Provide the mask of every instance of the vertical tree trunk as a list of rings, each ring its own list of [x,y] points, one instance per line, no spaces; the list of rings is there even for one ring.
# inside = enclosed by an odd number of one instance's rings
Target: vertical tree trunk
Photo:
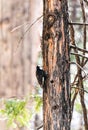
[[[44,108],[43,106],[44,114],[44,130],[70,130],[70,87],[70,83],[69,64],[69,39],[68,20],[68,11],[67,0],[48,0],[50,1],[44,0],[44,7],[43,11],[44,15],[43,29],[43,41],[42,45],[43,61],[44,69],[47,73],[47,78],[45,82],[43,94],[43,100]]]

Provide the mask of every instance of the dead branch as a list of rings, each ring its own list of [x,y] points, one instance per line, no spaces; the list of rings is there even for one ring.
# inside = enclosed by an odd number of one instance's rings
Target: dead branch
[[[71,48],[76,49],[83,52],[88,53],[88,51],[85,49],[83,49],[73,45],[70,45]]]
[[[75,53],[71,52],[70,54],[82,57],[82,58],[86,58],[88,61],[88,57],[87,57],[84,55],[77,53]]]
[[[88,130],[88,124],[87,113],[86,104],[85,106],[84,92],[88,93],[85,89],[84,91],[84,87],[83,83],[84,77],[87,77],[88,75],[88,73],[87,75],[83,68],[86,63],[87,63],[88,59],[88,57],[85,56],[85,53],[88,53],[88,51],[86,49],[86,26],[88,26],[88,23],[86,23],[86,18],[83,0],[81,0],[80,1],[80,3],[82,12],[82,16],[83,22],[81,23],[73,22],[69,22],[71,41],[71,48],[75,49],[74,50],[74,53],[71,52],[72,55],[75,55],[76,63],[75,62],[71,62],[77,65],[77,78],[76,78],[78,81],[76,85],[77,87],[75,89],[75,93],[74,95],[71,104],[72,102],[72,113],[73,111],[74,103],[78,93],[79,92],[80,98],[81,102],[80,100],[82,106],[84,121],[85,130]],[[83,26],[83,47],[82,49],[76,46],[75,41],[75,39],[74,34],[75,36],[73,25]],[[82,75],[81,71],[82,71],[86,74],[85,75],[83,78]],[[78,51],[81,51],[82,53],[83,54],[79,54]],[[72,85],[74,85],[74,84],[76,80],[74,78],[74,81]],[[84,0],[86,3],[87,1],[87,5],[88,5],[88,1],[86,0]],[[82,56],[82,62],[81,60],[80,56],[81,58]]]
[[[75,83],[76,82],[78,82],[76,80],[78,76],[78,74],[76,74],[74,80],[71,84],[72,87]]]
[[[34,24],[38,22],[43,16],[42,14],[41,16],[36,19],[26,30],[23,35],[22,35],[18,41],[17,49],[19,46],[19,45],[23,40],[28,31],[30,31],[30,30]],[[19,26],[18,26],[15,28],[10,31],[12,32],[18,29],[23,26],[24,26],[24,24]],[[27,22],[26,25],[28,24]]]
[[[77,26],[83,25],[81,26],[85,25],[88,26],[88,23],[85,23],[81,22],[83,23],[75,22],[69,22],[69,25],[79,25]]]
[[[36,19],[27,29],[24,34],[21,38],[19,42],[21,42],[22,39],[23,41],[23,39],[26,34],[36,22],[37,22],[44,16],[42,15]]]
[[[76,97],[77,97],[78,91],[79,90],[75,89],[75,93],[71,102],[71,118],[72,120],[72,116],[74,105]]]
[[[77,87],[70,87],[72,88],[80,90],[78,91],[83,91],[87,93],[88,93],[88,91],[84,90],[86,89],[80,88],[76,86]]]
[[[75,41],[75,36],[74,29],[73,25],[70,25],[70,36],[72,45],[76,46]],[[78,55],[75,55],[76,61],[79,65],[80,63],[80,59]],[[78,52],[77,48],[74,48],[74,52],[77,53],[78,53]]]
[[[86,21],[86,16],[84,7],[84,3],[83,0],[80,0],[80,2],[82,13],[83,22],[85,23]],[[83,49],[86,49],[86,25],[83,25]],[[84,62],[84,56],[82,59],[82,64],[81,62],[82,66]],[[85,52],[83,52],[83,55],[85,55]]]
[[[83,111],[84,122],[85,130],[88,130],[88,123],[87,119],[88,121],[87,116],[87,111],[84,99],[84,91],[80,91],[79,94],[80,94],[80,98]],[[80,0],[80,2],[82,13],[83,23],[87,22],[86,21],[85,11],[84,6],[83,0]],[[86,25],[83,25],[83,49],[86,49]],[[84,89],[82,78],[82,74],[80,72],[79,77],[79,84],[78,84],[82,90],[83,89]],[[83,67],[85,57],[82,57],[82,61],[81,64]],[[83,52],[83,55],[85,55],[85,52]]]
[[[84,81],[87,77],[88,79],[88,74],[86,74],[83,78]]]
[[[87,58],[84,62],[85,63],[81,66],[83,67],[88,61],[88,60]]]
[[[35,129],[38,130],[42,128],[43,126],[43,124],[42,124]]]
[[[80,97],[82,108],[83,112],[84,122],[85,130],[88,130],[88,126],[87,115],[87,109],[85,103],[84,95],[84,91],[80,91]]]
[[[70,62],[70,64],[76,64],[85,74],[86,76],[86,72],[85,71],[78,63],[74,62]]]

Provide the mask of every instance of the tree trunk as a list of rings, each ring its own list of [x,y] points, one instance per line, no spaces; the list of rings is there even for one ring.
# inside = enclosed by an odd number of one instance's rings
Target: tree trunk
[[[68,20],[68,11],[67,0],[48,0],[50,1],[44,0],[43,14],[44,18],[43,21],[43,38],[42,49],[44,70],[47,72],[47,78],[44,85],[43,94],[43,99],[44,123],[43,128],[44,126],[44,130],[70,130],[70,115],[71,110],[70,101],[70,78],[69,59],[69,39]]]

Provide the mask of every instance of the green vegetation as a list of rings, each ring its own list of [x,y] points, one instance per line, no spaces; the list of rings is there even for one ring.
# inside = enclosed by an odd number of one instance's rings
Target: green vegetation
[[[3,106],[4,107],[0,109],[0,114],[1,118],[2,118],[7,121],[7,127],[14,127],[12,128],[27,126],[25,127],[29,127],[29,122],[33,115],[33,113],[36,113],[34,112],[39,111],[42,104],[42,98],[38,95],[31,95],[30,98],[20,99],[18,99],[14,98],[16,99],[10,98],[12,99],[5,99],[7,100],[3,99],[3,100],[1,99],[2,104],[1,107]],[[35,105],[34,110],[35,111],[33,111],[27,107],[28,105],[29,100],[34,100]]]

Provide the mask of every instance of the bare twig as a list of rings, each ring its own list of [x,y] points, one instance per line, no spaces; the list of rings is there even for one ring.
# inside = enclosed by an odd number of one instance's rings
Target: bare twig
[[[13,32],[19,29],[24,26],[29,25],[29,22],[25,22],[27,23],[24,23],[15,27],[10,31]]]
[[[71,48],[76,49],[83,52],[88,53],[88,51],[85,49],[83,49],[73,45],[70,45]]]
[[[85,63],[81,66],[83,67],[88,61],[88,60],[87,58],[84,62]]]
[[[72,120],[72,115],[74,106],[75,100],[77,96],[78,92],[78,89],[75,89],[75,93],[71,102],[71,118]]]
[[[74,62],[69,62],[72,64],[76,64],[85,74],[86,76],[86,72],[84,70],[78,63]]]
[[[83,78],[84,81],[87,77],[88,79],[88,74],[86,74]]]
[[[80,56],[83,58],[84,58],[88,59],[88,57],[87,57],[84,55],[77,53],[75,53],[71,52],[70,54]]]
[[[85,101],[84,96],[84,91],[80,91],[80,96],[82,108],[83,112],[84,122],[85,130],[88,130],[88,126],[87,115],[87,109],[85,103],[84,99]]]
[[[83,91],[87,93],[88,93],[88,91],[84,90],[86,89],[80,88],[76,86],[77,87],[70,87],[76,89],[77,89],[81,91]]]
[[[21,38],[19,42],[21,42],[26,34],[36,22],[37,22],[44,16],[42,15],[36,19],[27,29],[24,33],[24,34]]]
[[[76,82],[78,82],[76,80],[78,76],[78,74],[76,74],[74,78],[74,80],[71,84],[72,87],[75,83]]]
[[[77,75],[74,80],[74,83],[78,77],[78,81],[79,79],[79,74],[82,69],[84,72],[85,74],[85,72],[81,66],[80,65],[80,59],[79,55],[75,55],[76,60],[76,64],[75,62],[69,62],[77,65],[77,71],[78,69],[77,74]],[[75,41],[75,39],[74,36],[75,38],[74,34],[75,36],[74,32],[74,28],[72,24],[70,25],[70,29],[71,41],[72,45],[76,46]],[[74,103],[78,93],[78,91],[79,90],[75,89],[75,93],[71,102],[71,110],[72,108],[71,119],[72,117],[73,110],[74,106]],[[74,52],[78,54],[78,52],[77,48],[74,48]],[[78,83],[77,84],[78,86]]]
[[[77,76],[78,80],[77,78],[78,81],[76,85],[77,87],[75,89],[75,93],[72,100],[72,110],[73,112],[74,103],[78,93],[79,92],[82,108],[83,111],[84,121],[85,130],[88,130],[88,124],[87,111],[85,103],[84,94],[84,92],[88,93],[85,89],[84,91],[84,87],[83,83],[84,77],[88,77],[88,73],[87,75],[85,71],[83,68],[86,63],[87,63],[88,59],[88,57],[85,56],[85,53],[88,53],[88,51],[86,49],[86,26],[88,26],[88,23],[86,23],[86,18],[84,6],[83,0],[80,0],[80,2],[82,13],[82,17],[83,21],[82,23],[70,22],[69,23],[70,27],[69,25],[70,29],[71,43],[72,44],[71,47],[72,48],[74,49],[74,53],[70,53],[74,55],[75,55],[76,63],[74,62],[70,62],[77,65]],[[83,47],[82,49],[76,46],[75,41],[74,34],[74,30],[73,25],[78,25],[78,26],[82,25],[83,27]],[[81,71],[82,71],[86,74],[85,75],[83,78],[82,75]],[[88,1],[86,0],[84,0],[87,4],[88,6]],[[78,51],[81,51],[82,53],[83,54],[79,54]],[[80,56],[82,57],[82,62],[81,60]],[[74,81],[73,83],[75,83],[75,78]]]
[[[85,13],[84,4],[83,0],[80,0],[80,2],[82,13],[83,23],[87,22],[86,21],[86,17]],[[83,25],[83,49],[86,49],[86,25]],[[82,66],[84,62],[84,56],[82,59],[82,64],[81,62]],[[83,55],[85,55],[85,52],[83,52]]]
[[[28,31],[32,28],[32,26],[40,20],[43,16],[42,14],[41,16],[36,19],[26,30],[19,40],[18,39],[18,44],[16,49],[17,49],[24,38],[24,37]],[[23,24],[21,25],[20,25],[12,30],[11,32],[12,32],[18,29],[23,26],[25,25]],[[26,25],[28,24],[27,22]],[[15,52],[16,52],[16,51],[15,50]]]
[[[75,41],[75,36],[74,29],[73,25],[70,25],[70,33],[71,41],[72,45],[76,46]],[[76,61],[79,65],[80,63],[80,59],[78,55],[75,55]],[[77,48],[74,48],[74,52],[77,53],[78,53],[78,52]]]
[[[83,112],[84,122],[85,130],[88,130],[88,122],[87,115],[87,111],[85,103],[84,99],[85,101],[84,96],[84,91],[80,91],[79,93],[80,95],[80,99],[82,107]],[[85,13],[83,0],[80,0],[80,2],[82,13],[83,23],[87,22],[86,21],[86,18]],[[83,25],[83,49],[86,49],[86,25]],[[78,87],[79,85],[81,89],[84,89],[84,87],[82,79],[82,75],[80,72],[79,77],[79,82]],[[81,67],[82,65],[83,67],[84,62],[84,58],[86,57],[82,57]],[[85,52],[83,52],[83,55],[85,55]]]
[[[88,26],[88,23],[85,23],[81,22],[83,23],[75,22],[69,22],[69,25],[83,25],[81,26],[85,25]]]
[[[40,20],[43,16],[42,14],[41,16],[36,19],[26,30],[19,40],[18,43],[17,48],[18,48],[20,43],[21,43],[24,38],[24,37],[29,30],[31,29],[34,24]],[[19,28],[23,26],[24,26],[24,24],[22,25],[17,27],[17,28],[13,29],[12,32],[18,28]]]
[[[43,126],[43,124],[42,124],[35,129],[38,130],[42,128]]]

